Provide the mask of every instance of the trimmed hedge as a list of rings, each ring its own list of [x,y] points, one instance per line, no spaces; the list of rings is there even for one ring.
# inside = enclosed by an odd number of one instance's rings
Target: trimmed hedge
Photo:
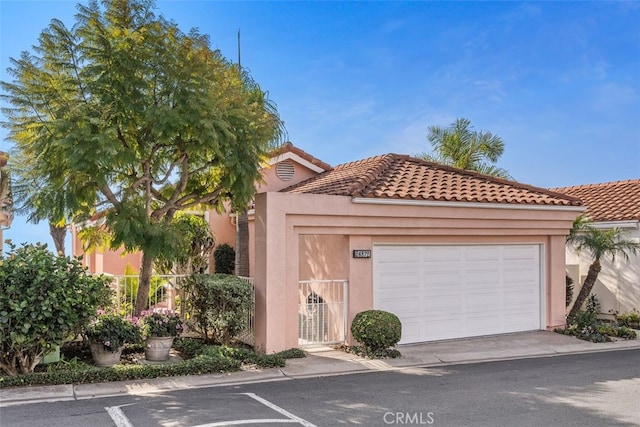
[[[229,358],[218,359],[205,356],[196,356],[196,357],[176,364],[158,365],[117,365],[113,367],[105,368],[92,367],[88,369],[31,373],[24,375],[12,377],[0,377],[0,388],[24,386],[63,384],[76,384],[106,382],[176,376],[209,374],[234,371],[238,371],[241,365],[239,361]]]
[[[380,310],[367,310],[356,314],[352,322],[351,331],[354,339],[363,344],[367,349],[373,353],[393,347],[400,341],[402,328],[401,323],[398,317],[392,313]]]
[[[123,364],[107,368],[100,368],[80,362],[75,359],[71,362],[67,362],[68,369],[61,365],[50,365],[48,372],[36,372],[18,376],[6,376],[0,377],[0,388],[41,385],[74,384],[93,383],[188,375],[198,375],[237,371],[241,369],[242,364],[254,364],[261,368],[285,367],[285,359],[307,357],[303,350],[294,348],[278,353],[267,355],[257,354],[252,350],[245,348],[211,345],[205,345],[202,340],[190,338],[175,339],[175,348],[182,352],[186,357],[192,357],[176,364],[156,365]],[[128,346],[123,354],[143,350],[142,346]]]

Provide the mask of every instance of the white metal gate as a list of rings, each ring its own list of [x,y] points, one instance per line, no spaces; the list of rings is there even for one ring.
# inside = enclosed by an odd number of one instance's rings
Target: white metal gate
[[[346,329],[348,284],[348,280],[310,280],[299,282],[299,346],[306,346],[344,343],[346,339],[347,333]]]

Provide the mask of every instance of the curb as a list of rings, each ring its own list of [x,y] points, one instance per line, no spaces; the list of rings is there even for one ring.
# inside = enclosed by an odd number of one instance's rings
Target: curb
[[[324,360],[321,367],[301,358],[304,362],[292,362],[283,368],[274,368],[267,370],[253,370],[216,374],[156,378],[145,380],[132,380],[120,382],[23,387],[0,389],[0,407],[12,406],[42,402],[51,402],[79,400],[126,395],[150,395],[175,390],[211,387],[217,387],[299,379],[325,377],[376,372],[393,371],[421,368],[433,368],[469,364],[519,360],[526,359],[640,349],[640,340],[620,341],[617,345],[600,348],[590,346],[586,347],[580,343],[565,345],[550,345],[543,350],[532,348],[529,352],[502,356],[474,357],[466,352],[444,355],[430,354],[431,360],[425,360],[415,356],[407,356],[403,364],[402,359],[388,359],[392,363],[382,360],[332,358],[328,356],[318,356],[318,352],[311,354]]]

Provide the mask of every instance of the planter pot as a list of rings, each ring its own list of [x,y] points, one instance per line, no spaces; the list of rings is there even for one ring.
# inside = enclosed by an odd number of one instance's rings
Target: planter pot
[[[149,337],[146,339],[145,352],[145,356],[146,360],[151,361],[165,361],[169,359],[169,354],[174,338],[175,337]]]
[[[105,350],[102,344],[98,343],[91,342],[89,343],[95,366],[106,367],[112,366],[119,363],[123,348],[121,347],[115,351],[109,351]]]
[[[55,345],[50,352],[42,357],[41,364],[48,364],[55,363],[60,361],[60,347],[59,345]]]

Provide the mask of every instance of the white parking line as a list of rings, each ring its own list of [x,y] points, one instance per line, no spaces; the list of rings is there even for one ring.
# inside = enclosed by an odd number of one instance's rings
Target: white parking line
[[[241,393],[248,396],[270,408],[282,414],[290,419],[295,421],[306,427],[318,427],[313,424],[297,416],[274,404],[268,401],[253,393]]]
[[[128,405],[120,405],[122,406],[109,407],[105,407],[105,409],[115,423],[117,427],[134,427],[129,420],[120,408],[123,406],[130,406]]]
[[[299,422],[294,420],[288,419],[252,419],[250,420],[242,420],[226,421],[207,424],[197,425],[192,427],[220,427],[236,425],[243,425],[256,424],[263,425],[261,424],[279,423],[277,424],[286,423],[297,423]]]
[[[247,396],[261,403],[271,409],[287,417],[286,419],[257,419],[235,420],[218,422],[198,425],[193,427],[218,427],[238,425],[261,424],[284,423],[300,424],[305,427],[317,427],[317,426],[291,413],[261,397],[253,393],[238,393]],[[121,407],[133,405],[132,403],[118,406],[104,408],[110,416],[117,427],[133,427],[133,425],[121,409]]]

